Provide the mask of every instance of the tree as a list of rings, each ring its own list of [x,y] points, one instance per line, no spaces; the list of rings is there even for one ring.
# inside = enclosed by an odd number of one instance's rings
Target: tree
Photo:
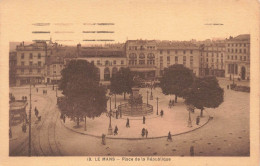
[[[195,79],[194,83],[193,84],[189,89],[185,91],[185,103],[188,105],[192,105],[196,108],[201,110],[201,118],[203,115],[203,111],[205,107],[210,108],[215,108],[219,106],[223,101],[223,97],[224,93],[223,89],[219,86],[218,81],[215,76],[208,76],[204,77]]]
[[[83,60],[71,60],[67,67],[63,69],[61,73],[62,75],[61,81],[59,85],[59,89],[61,90],[65,97],[58,103],[60,109],[62,113],[68,116],[73,119],[77,118],[77,125],[79,128],[79,120],[85,118],[86,123],[86,117],[92,118],[100,116],[104,112],[106,111],[106,103],[107,101],[105,88],[99,85],[98,78],[98,70],[93,64]]]
[[[132,88],[134,85],[133,77],[133,73],[131,72],[129,68],[120,68],[120,70],[111,78],[111,82],[110,89],[112,93],[116,94],[120,94],[124,93],[124,100],[125,98],[125,94],[128,93],[128,94],[132,92]]]
[[[162,91],[165,95],[174,94],[175,94],[175,102],[177,102],[177,97],[183,97],[183,90],[187,89],[188,88],[192,85],[194,78],[195,77],[192,71],[192,70],[189,69],[180,64],[176,64],[164,69],[164,72],[162,77],[160,80],[160,86],[162,90]]]

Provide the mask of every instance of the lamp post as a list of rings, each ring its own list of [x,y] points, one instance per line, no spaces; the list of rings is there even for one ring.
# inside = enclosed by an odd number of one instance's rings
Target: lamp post
[[[150,100],[153,100],[152,87],[151,85],[151,89]]]
[[[157,102],[157,116],[158,114],[158,102],[159,98],[158,97],[156,98]]]
[[[112,113],[111,106],[111,95],[109,98],[110,102],[110,106],[109,117],[110,118],[109,121],[108,134],[108,135],[112,135],[112,131],[111,118],[111,111]]]
[[[115,110],[116,108],[116,93],[115,95]]]
[[[149,91],[147,89],[147,106],[148,104],[148,97]]]

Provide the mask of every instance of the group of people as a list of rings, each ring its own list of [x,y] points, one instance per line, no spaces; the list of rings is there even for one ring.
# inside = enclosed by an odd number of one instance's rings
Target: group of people
[[[148,130],[144,128],[143,128],[141,132],[142,137],[146,136],[147,139],[148,136]]]
[[[170,100],[169,103],[169,108],[172,108],[174,105],[175,101],[174,100]]]
[[[27,101],[27,96],[22,96],[22,100],[23,100]]]

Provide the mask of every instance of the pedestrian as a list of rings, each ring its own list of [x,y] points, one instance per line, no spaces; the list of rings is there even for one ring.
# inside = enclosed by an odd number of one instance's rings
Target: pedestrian
[[[118,110],[116,110],[116,119],[118,119]]]
[[[114,135],[117,135],[118,133],[118,128],[119,127],[115,126],[114,133]]]
[[[146,128],[145,131],[146,139],[148,136],[148,130]]]
[[[194,147],[192,145],[190,148],[190,156],[194,156]]]
[[[169,130],[167,141],[171,141],[172,143],[172,137],[170,132]]]
[[[106,145],[106,139],[105,141],[106,135],[104,134],[102,134],[102,144],[105,145]]]
[[[38,92],[38,88],[36,88],[37,94]]]
[[[145,134],[145,128],[143,128],[141,134],[143,138]]]
[[[44,91],[43,89],[43,93],[44,95]]]
[[[9,130],[9,138],[12,138],[12,131],[10,127]]]
[[[39,112],[37,108],[36,106],[34,112],[35,110],[35,116],[38,117]]]
[[[145,120],[146,120],[145,116],[143,116],[143,124],[145,124]]]
[[[66,119],[65,115],[63,115],[63,121],[65,124],[65,119]]]
[[[163,110],[161,110],[160,113],[161,117],[163,117]]]
[[[26,132],[26,124],[24,122],[22,126],[22,130],[25,134]]]
[[[129,128],[130,127],[129,118],[127,118],[126,127]]]
[[[200,121],[200,117],[198,116],[197,115],[196,121],[196,125],[199,125]]]
[[[27,96],[25,96],[25,101],[27,101]]]
[[[171,105],[172,101],[170,99],[169,104],[169,108],[171,108]]]
[[[227,85],[227,89],[229,89],[229,85]]]
[[[173,99],[172,102],[172,106],[174,106],[175,101]]]

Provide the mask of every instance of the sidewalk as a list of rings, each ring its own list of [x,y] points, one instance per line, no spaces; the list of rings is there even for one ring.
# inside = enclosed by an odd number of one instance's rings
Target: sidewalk
[[[168,104],[170,97],[172,100],[173,96],[165,96],[157,89],[153,90],[154,98],[158,96],[160,98],[159,103],[159,112],[164,109],[164,115],[163,117],[156,115],[156,100],[149,100],[149,104],[153,105],[153,114],[146,116],[146,121],[144,125],[143,122],[142,117],[128,117],[130,120],[130,128],[126,128],[126,116],[119,117],[118,119],[112,117],[111,121],[113,132],[116,125],[118,128],[118,135],[107,135],[108,131],[109,122],[109,118],[104,112],[100,117],[93,119],[87,118],[86,123],[86,131],[84,131],[84,121],[80,122],[80,128],[76,128],[76,122],[72,121],[67,117],[65,123],[61,120],[61,122],[64,126],[70,130],[78,133],[96,137],[101,137],[102,133],[106,134],[106,138],[115,139],[146,139],[141,136],[141,132],[142,128],[148,129],[148,135],[147,139],[154,139],[156,138],[167,137],[169,130],[172,135],[177,135],[192,131],[201,127],[206,124],[209,120],[209,114],[204,110],[204,117],[200,118],[200,124],[196,126],[196,117],[200,115],[200,110],[195,110],[195,112],[191,114],[192,123],[192,127],[188,127],[188,112],[184,103],[183,99],[179,98],[178,101],[172,109],[168,108]],[[139,91],[144,97],[146,92],[145,87]],[[117,95],[117,101],[123,101],[123,96]],[[114,101],[112,101],[112,106],[114,106]]]

